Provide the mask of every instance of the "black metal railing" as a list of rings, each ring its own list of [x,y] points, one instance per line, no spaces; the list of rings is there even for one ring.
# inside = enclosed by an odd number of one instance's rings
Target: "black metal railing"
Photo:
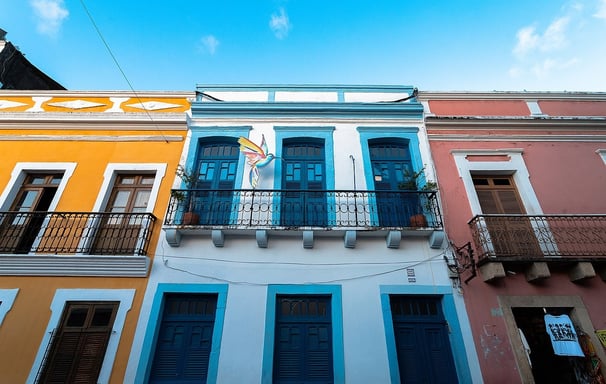
[[[37,253],[52,254],[86,254],[109,255],[146,255],[156,219],[154,215],[149,213],[101,213],[79,212],[0,212],[0,253],[19,254]]]
[[[172,191],[166,218],[165,225],[220,226],[230,228],[286,228],[290,229],[302,227],[329,228],[442,228],[442,221],[438,204],[436,191],[424,191],[420,192],[404,191],[287,190],[210,190],[191,189]]]
[[[567,257],[587,257],[606,256],[606,215],[477,215],[469,221],[472,232],[473,240],[480,259],[487,257],[529,257],[533,258],[546,256]]]

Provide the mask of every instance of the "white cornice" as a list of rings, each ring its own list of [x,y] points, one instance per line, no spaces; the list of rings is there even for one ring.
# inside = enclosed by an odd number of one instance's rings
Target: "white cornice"
[[[146,277],[149,269],[149,258],[145,256],[125,256],[65,255],[12,255],[2,254],[0,258],[0,276],[87,276],[110,277]]]
[[[568,135],[553,135],[551,134],[537,135],[509,134],[505,135],[485,134],[428,134],[428,139],[431,141],[444,141],[495,142],[511,141],[520,142],[602,142],[606,142],[606,135],[578,135],[574,134]]]
[[[425,124],[428,129],[485,129],[490,128],[535,129],[539,130],[552,129],[570,129],[570,130],[582,128],[599,129],[606,129],[606,117],[512,117],[495,116],[481,117],[457,117],[450,116],[446,117],[426,116]]]
[[[162,98],[166,97],[171,98],[176,98],[195,99],[195,92],[177,91],[135,91],[134,93],[131,91],[116,90],[104,91],[81,91],[67,90],[63,91],[59,90],[38,90],[34,91],[30,90],[0,90],[0,97],[13,97],[17,96],[24,97],[36,97],[40,96],[51,97],[105,97],[152,98]]]
[[[91,135],[33,135],[22,134],[18,135],[0,135],[0,141],[75,141],[84,142],[89,141],[100,142],[153,142],[158,141],[167,142],[179,142],[184,140],[184,137],[172,135]]]

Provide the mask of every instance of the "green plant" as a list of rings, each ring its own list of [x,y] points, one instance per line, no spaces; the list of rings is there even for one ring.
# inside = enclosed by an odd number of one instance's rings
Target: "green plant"
[[[177,166],[176,174],[182,181],[185,186],[186,191],[180,190],[172,190],[171,194],[175,199],[181,203],[187,200],[188,211],[193,211],[194,199],[191,198],[191,191],[188,191],[194,188],[197,180],[194,173],[186,169],[181,165]]]
[[[407,171],[404,173],[405,181],[398,184],[398,189],[402,190],[419,191],[430,191],[437,190],[437,183],[430,180],[426,180],[424,171],[426,167],[424,167],[417,172],[413,172],[411,173]]]

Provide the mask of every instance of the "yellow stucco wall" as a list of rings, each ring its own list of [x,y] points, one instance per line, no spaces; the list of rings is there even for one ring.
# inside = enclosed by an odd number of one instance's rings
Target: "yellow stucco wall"
[[[147,253],[151,259],[156,247],[176,170],[183,149],[186,133],[185,111],[189,105],[185,96],[177,100],[173,97],[171,103],[183,106],[169,111],[174,114],[174,119],[169,123],[158,124],[150,119],[146,121],[145,114],[135,108],[107,118],[103,113],[75,111],[68,116],[52,117],[54,110],[46,112],[27,112],[27,107],[15,107],[0,109],[0,192],[6,188],[17,162],[72,162],[77,164],[59,201],[56,211],[92,212],[103,182],[103,177],[108,163],[166,163],[166,174],[161,183],[153,213],[158,218]],[[57,289],[132,289],[136,291],[131,310],[127,315],[111,375],[111,383],[122,383],[147,281],[146,277],[49,277],[27,276],[0,276],[0,289],[20,289],[15,301],[0,327],[0,382],[13,383],[24,383],[29,375],[51,316],[50,306]],[[27,129],[17,129],[15,121],[26,122]],[[0,104],[10,98],[0,94]],[[131,123],[133,114],[137,116],[136,126]],[[18,96],[25,101],[32,100],[25,96]],[[74,99],[72,95],[63,99]]]

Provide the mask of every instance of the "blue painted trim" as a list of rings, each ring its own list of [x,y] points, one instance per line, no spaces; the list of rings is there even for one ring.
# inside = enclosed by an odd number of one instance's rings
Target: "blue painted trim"
[[[218,375],[218,367],[226,304],[228,288],[228,284],[190,284],[160,283],[157,287],[150,312],[143,342],[140,359],[135,377],[135,383],[147,383],[151,372],[152,360],[156,344],[163,312],[165,294],[170,293],[207,293],[218,294],[211,351],[209,359],[209,363],[207,379],[207,383],[216,383]]]
[[[282,189],[282,152],[284,140],[288,139],[301,137],[306,139],[311,138],[317,138],[324,139],[325,148],[324,149],[325,153],[326,185],[326,190],[335,190],[334,142],[333,138],[334,126],[313,127],[297,126],[274,126],[276,142],[276,157],[274,169],[274,189]],[[280,223],[280,210],[276,209],[272,218],[273,223]],[[328,215],[328,222],[336,222],[336,212],[331,212],[334,210],[329,210]],[[330,196],[327,200],[328,206],[336,206],[335,196]],[[280,201],[278,197],[274,202],[279,207]]]
[[[331,295],[331,308],[333,343],[333,365],[334,383],[345,383],[345,368],[344,359],[343,336],[342,297],[341,286],[337,285],[269,285],[267,297],[264,346],[261,384],[272,384],[274,340],[276,312],[276,296],[280,294],[326,294]]]
[[[207,118],[211,117],[218,118],[266,118],[289,117],[317,118],[352,119],[365,119],[374,120],[378,118],[385,119],[423,119],[423,108],[422,104],[415,102],[393,103],[389,102],[375,103],[348,102],[218,102],[192,102],[191,109],[193,118]]]
[[[190,126],[191,137],[185,165],[185,169],[189,172],[196,168],[196,161],[198,154],[199,143],[203,139],[209,139],[213,138],[220,139],[224,137],[232,138],[247,137],[252,127],[250,126],[234,126],[230,127],[208,126]],[[235,190],[242,188],[243,178],[246,166],[245,163],[245,155],[239,157],[234,186]],[[238,212],[235,211],[230,213],[230,223],[236,223]],[[233,206],[237,206],[239,201],[239,194],[234,194]],[[181,189],[186,187],[182,184]]]
[[[414,89],[413,85],[370,85],[352,84],[348,85],[328,84],[310,84],[306,85],[294,84],[284,84],[280,85],[266,84],[255,84],[251,85],[245,84],[226,85],[218,84],[196,84],[196,92],[217,91],[221,91],[225,92],[234,91],[246,91],[250,92],[257,91],[295,91],[318,92],[327,92],[331,91],[338,92],[357,92],[380,93],[400,93],[405,92],[411,94]]]
[[[441,296],[442,308],[445,318],[448,323],[450,331],[449,338],[458,378],[459,383],[471,383],[472,379],[463,338],[455,304],[451,286],[412,286],[390,285],[388,286],[380,286],[381,304],[385,329],[391,383],[395,384],[400,382],[395,337],[393,327],[393,323],[389,299],[389,294],[426,295]]]
[[[419,128],[415,127],[367,127],[361,126],[357,128],[360,138],[364,172],[367,191],[374,190],[374,182],[369,147],[369,140],[381,138],[395,138],[408,141],[412,165],[414,172],[418,172],[424,166],[421,158],[418,135]],[[370,217],[371,226],[379,226],[379,219],[376,210],[373,210]],[[369,201],[370,204],[374,204],[374,201]]]

